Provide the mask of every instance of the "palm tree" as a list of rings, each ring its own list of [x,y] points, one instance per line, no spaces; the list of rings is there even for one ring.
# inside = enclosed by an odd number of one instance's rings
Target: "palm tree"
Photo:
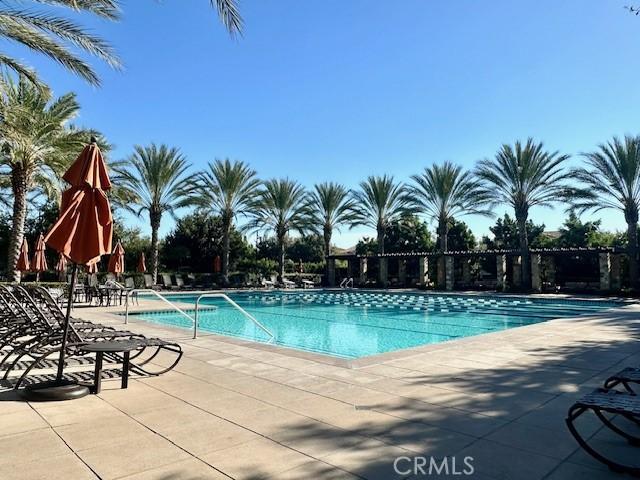
[[[434,164],[430,167],[425,168],[421,175],[415,175],[411,177],[415,184],[410,189],[411,196],[419,210],[438,223],[437,231],[439,239],[440,250],[443,254],[448,251],[448,231],[451,224],[458,216],[473,214],[488,216],[492,214],[489,207],[491,199],[483,188],[481,182],[460,167],[449,162],[445,162],[441,165]]]
[[[120,61],[109,44],[97,36],[93,35],[69,18],[57,15],[48,10],[36,11],[31,8],[23,8],[26,2],[32,7],[39,6],[48,6],[65,7],[76,12],[88,13],[107,20],[116,21],[120,16],[118,0],[5,0],[0,3],[0,37],[47,56],[93,85],[100,85],[100,80],[92,67],[70,49],[75,47],[106,62],[110,67],[121,69]],[[217,9],[219,17],[232,36],[242,33],[243,22],[239,12],[237,0],[210,0],[210,4]],[[0,52],[0,65],[20,74],[42,88],[33,69],[11,55]]]
[[[383,175],[385,176],[369,176],[366,181],[361,182],[359,191],[353,192],[352,196],[355,210],[355,218],[353,225],[361,225],[371,227],[377,231],[378,254],[385,254],[385,231],[391,223],[413,212],[413,208],[407,193],[407,189],[403,184],[394,181],[393,176]]]
[[[127,195],[131,199],[131,203],[128,209],[140,217],[144,211],[148,213],[151,230],[152,264],[152,272],[154,284],[157,280],[158,266],[159,239],[158,234],[163,214],[167,213],[175,218],[175,211],[180,208],[188,206],[194,203],[194,192],[196,184],[191,178],[185,175],[190,166],[185,158],[177,148],[171,148],[165,145],[152,144],[148,146],[134,146],[134,152],[124,165],[115,169],[114,184],[118,185],[123,195]]]
[[[632,288],[638,289],[638,222],[640,207],[640,136],[625,136],[624,141],[616,137],[606,144],[601,144],[596,151],[582,154],[588,166],[576,168],[571,171],[572,177],[580,182],[581,186],[570,190],[570,199],[573,209],[580,213],[590,210],[597,211],[605,209],[613,209],[621,211],[624,215],[627,226],[628,243],[629,273]]]
[[[44,191],[54,191],[59,181],[59,177],[94,133],[83,129],[72,128],[69,123],[77,114],[80,108],[75,95],[70,93],[54,99],[49,92],[38,88],[21,76],[17,82],[8,78],[0,99],[0,164],[5,170],[1,184],[9,184],[13,198],[12,207],[12,231],[9,244],[7,268],[14,282],[20,278],[15,268],[24,234],[28,194],[38,188]]]
[[[119,16],[117,0],[31,0],[27,2],[16,0],[8,0],[0,3],[0,37],[28,48],[49,57],[93,85],[99,85],[100,81],[94,70],[78,55],[72,51],[71,47],[75,47],[104,61],[113,68],[120,68],[120,62],[108,43],[84,29],[71,19],[59,16],[49,11],[35,11],[31,8],[25,8],[24,4],[29,3],[32,7],[38,5],[52,5],[65,7],[75,11],[92,14],[102,19],[117,20]],[[10,55],[0,52],[0,64],[12,70],[39,85],[35,72],[29,67]]]
[[[310,228],[311,218],[308,203],[308,196],[303,186],[296,182],[286,178],[284,179],[272,179],[265,182],[262,190],[259,194],[257,199],[252,206],[250,214],[253,218],[247,228],[255,230],[264,230],[271,231],[275,234],[279,252],[279,282],[284,279],[285,252],[288,234],[293,230],[303,233]]]
[[[324,242],[324,252],[325,256],[331,255],[331,245],[332,235],[334,231],[339,231],[340,226],[345,225],[350,225],[358,218],[354,209],[355,203],[348,189],[339,184],[331,182],[325,182],[314,185],[314,190],[311,194],[309,203],[310,211],[313,216],[313,226],[317,233],[320,233],[320,224]]]
[[[240,161],[231,162],[231,160],[216,160],[208,165],[208,169],[199,175],[200,184],[198,201],[202,206],[220,216],[222,221],[223,233],[222,273],[224,285],[228,284],[230,240],[231,229],[235,218],[240,215],[247,215],[254,200],[260,185],[260,181],[256,176],[256,172],[246,164]]]
[[[484,184],[485,195],[497,204],[501,203],[509,205],[514,209],[517,225],[522,262],[521,267],[523,288],[528,289],[531,285],[529,247],[527,233],[527,223],[529,211],[532,207],[550,207],[553,203],[562,199],[566,193],[569,174],[563,170],[563,165],[570,156],[546,151],[542,142],[536,142],[530,137],[524,145],[518,141],[512,146],[504,144],[493,159],[485,159],[479,162],[476,171],[477,175]]]

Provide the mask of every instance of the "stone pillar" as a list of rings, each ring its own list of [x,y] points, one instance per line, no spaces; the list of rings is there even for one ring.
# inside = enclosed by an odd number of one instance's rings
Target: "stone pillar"
[[[454,256],[445,256],[445,276],[446,290],[450,291],[454,289],[455,279],[454,260]]]
[[[513,286],[516,288],[520,288],[522,284],[522,256],[513,256]]]
[[[399,258],[398,261],[398,279],[401,286],[406,286],[407,276],[407,260],[403,258]]]
[[[507,268],[506,255],[497,255],[496,258],[497,282],[496,286],[498,291],[505,291],[507,287]]]
[[[348,260],[347,258],[347,278],[353,278],[354,276],[354,270],[353,259],[349,258]]]
[[[364,285],[367,283],[367,279],[368,275],[367,276],[368,268],[368,260],[366,257],[362,257],[361,259],[360,257],[360,262],[359,281],[360,285]]]
[[[427,286],[429,283],[429,264],[428,257],[419,257],[418,260],[419,279],[418,282],[420,286]]]
[[[538,292],[542,291],[542,277],[541,273],[542,267],[542,258],[540,254],[535,253],[531,255],[531,278],[532,290]]]
[[[471,258],[465,257],[461,257],[462,266],[462,281],[465,287],[469,287],[471,283]]]
[[[388,257],[378,257],[379,263],[378,274],[379,272],[379,284],[384,288],[386,288],[388,284]]]
[[[609,252],[599,253],[599,289],[602,291],[607,291],[611,290],[611,256]]]
[[[330,287],[335,287],[336,283],[335,273],[336,261],[334,258],[327,258],[327,285]]]
[[[437,275],[436,284],[438,289],[444,289],[446,284],[445,258],[444,256],[439,256],[436,263],[437,269]]]
[[[551,286],[555,286],[556,280],[556,273],[555,256],[544,256],[543,261],[545,268],[545,274],[544,278]]]
[[[619,291],[621,288],[621,258],[619,254],[610,254],[610,289],[613,291]]]

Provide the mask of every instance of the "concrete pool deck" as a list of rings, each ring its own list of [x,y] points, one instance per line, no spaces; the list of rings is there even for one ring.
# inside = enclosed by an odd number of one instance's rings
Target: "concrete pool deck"
[[[566,411],[578,396],[600,385],[607,375],[628,365],[640,365],[640,306],[632,305],[593,316],[552,321],[439,344],[437,349],[415,350],[369,365],[337,365],[298,355],[277,347],[265,348],[212,335],[191,339],[190,332],[141,321],[130,322],[127,329],[179,341],[186,352],[176,370],[156,378],[132,378],[128,390],[120,390],[118,381],[104,381],[102,393],[67,403],[27,403],[17,398],[12,391],[0,391],[0,478],[5,479],[243,479],[365,479],[430,478],[426,475],[396,474],[392,464],[397,457],[455,457],[460,471],[464,457],[473,457],[474,479],[622,479],[582,452],[563,424]],[[583,419],[582,426],[598,445],[614,450],[622,459],[637,459],[640,450],[611,437],[592,420]],[[74,316],[122,326],[123,318],[113,314],[119,307],[75,309]],[[406,471],[408,461],[399,465]]]

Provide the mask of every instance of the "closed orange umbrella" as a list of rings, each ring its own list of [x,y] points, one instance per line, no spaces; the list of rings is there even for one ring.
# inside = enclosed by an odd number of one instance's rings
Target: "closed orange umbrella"
[[[30,269],[29,254],[28,243],[24,237],[22,242],[18,259],[16,268],[18,271],[25,272]]]
[[[64,281],[65,274],[67,269],[67,263],[66,259],[63,254],[59,254],[59,259],[56,265],[55,269],[59,274],[59,279],[60,281]]]
[[[62,194],[61,212],[57,222],[51,229],[45,238],[46,244],[64,255],[74,263],[82,265],[99,260],[102,255],[110,253],[112,249],[112,233],[113,223],[109,202],[105,193],[111,186],[101,152],[95,143],[90,143],[82,152],[62,178],[72,185]]]
[[[67,267],[67,263],[66,259],[63,254],[59,254],[59,259],[56,265],[55,270],[58,272],[62,273],[66,272]]]
[[[78,157],[62,177],[71,186],[63,193],[59,218],[45,237],[46,244],[66,257],[73,262],[70,291],[74,291],[77,275],[78,266],[98,262],[101,256],[111,252],[113,220],[108,199],[105,193],[111,186],[103,157],[93,137],[90,144],[85,147]],[[88,389],[73,382],[63,382],[63,372],[73,295],[69,294],[56,378],[55,382],[47,382],[29,385],[30,396],[34,399],[63,400],[79,397],[88,394]]]
[[[140,273],[145,273],[147,269],[146,268],[145,256],[144,252],[141,252],[138,263],[137,267],[137,271]]]
[[[93,262],[85,265],[85,269],[88,274],[93,274],[98,273],[98,262]]]
[[[108,271],[115,274],[120,274],[124,272],[124,260],[125,252],[120,242],[118,242],[111,255],[109,260],[108,267]]]
[[[45,255],[45,245],[44,238],[41,233],[37,242],[35,252],[31,264],[31,270],[36,273],[36,280],[38,283],[40,273],[48,270],[48,267]]]
[[[220,273],[221,269],[221,260],[220,256],[216,256],[214,260],[214,272],[216,273]]]

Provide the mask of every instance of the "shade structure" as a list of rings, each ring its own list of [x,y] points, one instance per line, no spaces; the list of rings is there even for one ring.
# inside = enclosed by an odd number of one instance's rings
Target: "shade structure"
[[[120,274],[124,272],[124,264],[125,252],[120,242],[118,242],[115,247],[110,257],[108,265],[108,271],[115,274]]]
[[[29,253],[28,244],[26,238],[23,239],[20,250],[16,268],[19,271],[24,272],[30,270]]]
[[[55,381],[29,385],[25,393],[29,398],[39,400],[67,400],[77,398],[88,394],[88,388],[62,378],[67,345],[70,317],[78,269],[78,265],[95,264],[99,261],[101,256],[111,252],[113,220],[108,199],[105,192],[111,185],[102,155],[93,137],[91,143],[84,148],[78,157],[62,177],[71,186],[63,193],[59,217],[44,239],[47,245],[66,257],[73,262],[69,294],[64,324],[56,377]]]
[[[144,252],[141,252],[138,262],[137,267],[137,272],[140,273],[145,273],[147,269],[146,270],[146,265],[145,256]]]
[[[64,180],[70,183],[70,188],[63,193],[59,218],[45,238],[46,244],[64,255],[74,263],[83,265],[100,259],[102,255],[110,253],[112,249],[112,232],[113,224],[110,206],[105,191],[111,187],[102,155],[97,145],[93,142],[82,150],[82,152],[63,176]]]
[[[48,270],[48,267],[45,254],[45,247],[44,236],[40,233],[36,246],[33,258],[31,264],[31,271],[38,273]]]
[[[67,261],[63,254],[59,254],[59,259],[56,265],[55,270],[60,273],[62,273],[66,272],[67,266]]]
[[[220,273],[221,269],[221,260],[220,256],[216,256],[214,260],[214,272],[216,273]]]

